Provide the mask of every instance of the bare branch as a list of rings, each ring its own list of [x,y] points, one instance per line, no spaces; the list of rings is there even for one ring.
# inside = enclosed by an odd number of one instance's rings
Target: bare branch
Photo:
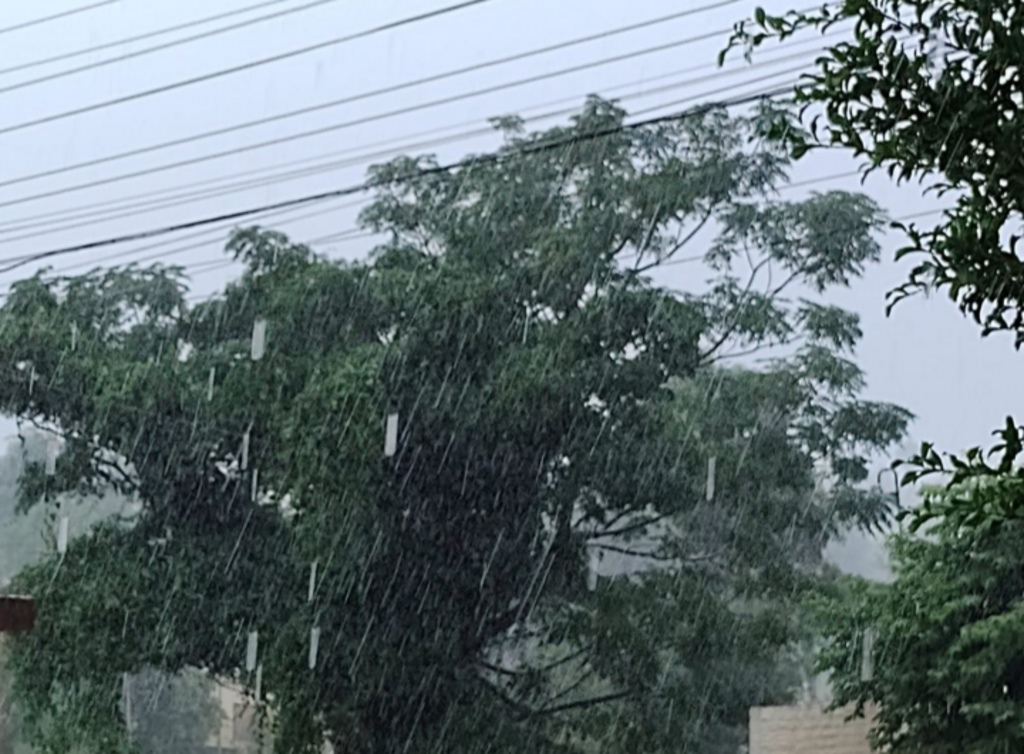
[[[627,555],[651,559],[667,563],[688,564],[703,563],[713,561],[718,555],[714,553],[707,553],[683,556],[656,552],[646,552],[613,545],[599,544],[593,544],[592,546],[597,548]]]
[[[102,448],[98,448],[98,453],[94,456],[94,460],[98,467],[102,467],[110,469],[116,472],[124,483],[133,487],[137,486],[137,479],[133,478],[131,474],[115,461],[105,458],[98,454],[99,452],[102,452]]]
[[[53,435],[59,438],[63,438],[65,433],[54,427],[41,424],[39,419],[30,416],[26,416],[19,419],[22,421],[26,421],[35,429],[41,432]]]
[[[485,689],[518,714],[522,720],[564,712],[617,701],[633,695],[638,692],[632,690],[628,691],[615,692],[556,705],[535,709],[508,694],[502,689],[481,676],[475,676]]]
[[[773,297],[779,294],[794,281],[797,277],[805,272],[805,268],[801,267],[793,271],[784,281],[774,288],[769,290],[767,293],[768,296]]]
[[[607,528],[613,526],[623,520],[631,516],[639,513],[639,511],[635,509],[627,509],[620,512],[611,518],[611,520],[601,522],[601,524],[607,531]],[[577,523],[581,523],[586,519],[582,519]],[[593,536],[595,532],[590,535]]]

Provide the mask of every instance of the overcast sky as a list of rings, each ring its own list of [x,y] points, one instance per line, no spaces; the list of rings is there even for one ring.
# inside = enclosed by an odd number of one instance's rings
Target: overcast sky
[[[314,0],[287,0],[232,18],[49,65],[0,75],[0,138],[3,144],[0,182],[334,100],[686,10],[708,8],[685,17],[567,49],[124,160],[0,188],[0,257],[9,257],[190,220],[362,182],[366,164],[30,238],[52,227],[6,230],[48,213],[81,211],[103,201],[145,201],[151,192],[195,189],[199,184],[266,167],[307,167],[342,151],[342,158],[387,148],[373,145],[385,140],[419,141],[482,127],[490,116],[525,111],[527,115],[561,109],[593,92],[620,96],[675,83],[677,88],[623,102],[629,111],[663,106],[656,114],[679,110],[681,99],[715,100],[790,82],[801,59],[747,68],[738,60],[731,76],[685,84],[714,72],[714,59],[734,21],[752,15],[753,2],[714,3],[710,0],[495,0],[416,24],[197,85],[41,125],[3,133],[10,126],[337,38],[456,2],[338,0],[162,52],[9,91],[9,87],[56,72],[310,3]],[[859,312],[866,333],[857,358],[869,377],[869,397],[903,404],[919,415],[911,433],[913,445],[926,438],[951,451],[984,442],[1008,413],[1023,413],[1015,388],[1020,362],[1008,338],[980,339],[979,330],[946,299],[909,301],[885,318],[884,294],[904,279],[907,270],[891,261],[900,239],[894,234],[884,238],[886,259],[850,290],[832,296],[832,302]],[[120,0],[110,6],[0,36],[0,69],[251,6],[258,0]],[[704,40],[540,81],[173,170],[154,170],[170,163],[402,109],[702,35]],[[194,292],[207,295],[222,287],[235,271],[209,266],[220,257],[224,234],[208,233],[136,254],[196,267]],[[894,218],[943,206],[914,186],[896,187],[880,175],[864,187]],[[354,228],[357,206],[315,218],[266,221],[304,241]],[[0,8],[0,28],[95,2],[91,0],[6,1]],[[845,156],[820,154],[807,159],[793,172],[795,183],[843,174],[857,167]],[[700,287],[707,273],[686,265],[664,269],[657,280],[674,288]],[[494,146],[495,137],[486,135],[434,148],[444,161]],[[108,261],[108,256],[151,244],[142,242],[58,259],[59,269]],[[122,174],[155,171],[137,178],[27,202],[28,197]],[[783,197],[796,199],[812,190],[857,189],[856,178],[839,178],[789,190]],[[369,238],[319,247],[339,259],[366,255]],[[816,44],[808,38],[795,46],[767,51],[762,61],[803,52],[809,65]],[[0,291],[30,270],[0,275]],[[769,11],[787,10],[787,3],[770,2]],[[206,246],[182,252],[177,249],[206,240]],[[55,217],[41,219],[60,225],[72,221]]]

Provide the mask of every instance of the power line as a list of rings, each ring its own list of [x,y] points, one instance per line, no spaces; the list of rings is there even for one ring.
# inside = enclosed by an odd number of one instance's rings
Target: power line
[[[688,98],[669,103],[663,103],[651,108],[641,111],[635,111],[631,114],[635,116],[657,110],[662,110],[670,106],[676,106],[682,104],[688,104],[699,97],[688,97]],[[681,85],[690,84],[695,83],[691,81],[689,82],[681,82],[665,87],[659,87],[655,89],[636,93],[635,94],[639,96],[645,96],[660,91],[676,88]],[[847,174],[840,174],[833,176],[827,176],[797,184],[792,184],[786,188],[794,188],[800,185],[815,183],[842,177]],[[781,74],[778,73],[757,79],[741,82],[737,85],[732,85],[719,90],[719,92],[729,89],[734,89],[738,86],[748,86],[755,81],[774,77]],[[578,108],[569,108],[568,110],[551,113],[547,113],[529,120],[537,120],[555,115],[578,111]],[[137,249],[114,255],[114,257],[121,257],[131,255],[144,249]],[[781,72],[782,74],[799,71],[801,67]],[[15,258],[19,260],[24,260],[33,255],[23,255]],[[451,141],[463,135],[457,135],[454,137],[449,137],[446,141]],[[734,72],[720,72],[715,75],[727,75]],[[372,155],[362,155],[362,159],[369,159]],[[113,219],[108,217],[100,220],[102,222]],[[492,133],[490,129],[485,129],[485,133]],[[70,228],[60,228],[57,230],[64,230]],[[799,57],[791,55],[787,58]],[[6,261],[14,261],[14,259],[3,260]],[[782,60],[787,59],[784,57],[777,60]],[[91,224],[89,223],[83,223],[79,225]],[[406,145],[406,148],[413,145]],[[153,246],[158,246],[161,244],[157,244]]]
[[[94,261],[101,262],[133,255],[142,251],[160,247],[190,238],[199,237],[206,235],[210,235],[212,231],[202,231],[198,233],[189,236],[176,238],[169,241],[165,241],[134,249],[108,256]],[[781,74],[776,73],[769,77],[760,77],[757,79],[744,81],[739,83],[720,88],[719,93],[740,87],[744,87],[761,80],[774,77]],[[530,119],[526,122],[534,122],[545,118],[579,111],[578,106],[561,111],[556,111],[552,113],[547,113]],[[700,99],[705,95],[701,94],[654,108],[648,110],[663,109],[669,106],[677,106],[681,104],[688,104],[696,100]],[[0,261],[7,262],[11,262],[19,260],[28,260],[31,254],[22,255],[8,258]],[[222,230],[233,226],[235,223],[228,223],[224,226],[213,230],[211,234],[215,235]],[[660,87],[656,90],[650,90],[646,92],[637,93],[647,95],[666,88],[667,87]],[[353,203],[356,204],[364,204],[370,200],[366,199]],[[372,155],[364,155],[361,157],[367,160],[371,159]],[[780,72],[783,74],[793,72],[798,69]],[[193,245],[184,250],[190,250],[198,247]],[[493,133],[493,130],[488,128],[487,133]],[[103,222],[109,220],[114,218],[104,218]],[[311,215],[314,216],[322,214],[318,212]],[[46,234],[36,234],[37,236]]]
[[[332,171],[358,163],[409,150],[428,148],[495,133],[493,126],[479,127],[487,118],[476,117],[470,120],[416,132],[304,158],[201,180],[132,195],[133,201],[126,202],[124,198],[110,199],[67,209],[37,213],[0,226],[0,235],[51,225],[54,218],[71,221],[97,216],[92,210],[100,209],[102,215],[131,210],[163,209],[204,199],[270,185],[285,181]],[[710,68],[719,68],[713,61],[631,81],[602,89],[601,96],[608,97],[611,93]],[[672,84],[633,92],[614,98],[618,102],[641,98],[673,89],[693,85],[693,81],[686,80]],[[757,69],[800,58],[803,54],[791,54],[758,61],[751,65],[721,72],[723,76]],[[578,102],[585,95],[577,94],[518,109],[517,115]],[[569,107],[525,118],[527,124],[577,112],[579,106]],[[827,33],[818,38],[785,44],[784,49],[802,48],[826,38],[847,32],[843,29]],[[466,127],[472,130],[428,140],[424,138]],[[269,173],[273,174],[259,179],[231,182],[237,179]],[[353,154],[357,156],[346,160],[326,160]],[[296,165],[317,163],[313,166],[295,170]],[[195,190],[200,186],[210,186],[227,183],[220,186]],[[390,151],[378,149],[390,145],[395,145]],[[730,85],[718,91],[733,89],[738,85]]]
[[[217,79],[297,57],[352,41],[428,20],[486,3],[492,0],[465,0],[459,3],[428,12],[404,18],[341,37],[227,68],[160,86],[35,119],[0,128],[0,135],[6,134],[119,105]]]
[[[132,264],[162,259],[206,247],[220,234],[238,225],[232,222],[182,237],[165,240],[80,263],[63,266],[60,271],[61,276],[72,270],[92,266],[97,267],[104,262],[120,259],[194,238],[205,238],[201,241],[132,260]],[[379,235],[358,226],[305,241],[309,245],[325,243],[347,242]],[[320,209],[285,219],[289,223],[327,215],[343,209],[364,205],[372,201],[368,198],[344,204]],[[784,191],[833,180],[859,175],[858,170],[823,176],[813,179],[789,183],[778,190]],[[196,272],[195,276],[233,265],[235,260],[210,260],[192,265],[186,269]],[[302,206],[261,212],[250,216],[254,219],[282,218],[296,211]],[[949,208],[940,208],[909,214],[894,219],[899,222],[942,213]],[[672,266],[700,261],[703,256],[664,260],[658,267]],[[8,291],[0,293],[0,298],[6,297]]]
[[[61,273],[131,256],[146,251],[171,245],[193,238],[206,237],[202,242],[160,252],[154,255],[133,260],[133,263],[162,259],[206,246],[226,230],[236,227],[235,222],[222,225],[183,237],[179,237],[120,252],[84,262],[66,266],[61,269]],[[367,204],[370,200],[364,199],[336,206],[332,206],[289,218],[288,223],[327,215],[343,209]],[[261,213],[252,216],[252,219],[268,219],[272,217],[280,217],[295,212],[299,207]]]
[[[201,265],[202,269],[197,271],[192,277],[211,272],[228,267],[235,263],[234,260],[228,260],[216,261],[212,260],[192,267],[196,269]],[[660,262],[657,268],[682,265],[702,261],[705,256],[670,259]],[[919,217],[938,214],[947,211],[947,207],[910,214],[894,220],[900,222]],[[374,234],[370,233],[357,233],[354,229],[334,235],[345,236],[336,240],[340,241],[359,240]],[[218,291],[210,294],[189,296],[185,299],[190,302],[197,302],[211,299],[218,295]],[[334,240],[330,235],[305,242],[310,245],[318,243],[330,242]]]
[[[119,0],[103,0],[92,4],[75,8],[55,14],[50,16],[42,17],[0,29],[0,34],[4,34],[40,25],[72,16],[113,4],[121,1]]]
[[[360,154],[351,158],[295,171],[288,171],[272,176],[199,192],[191,192],[170,201],[160,200],[137,203],[97,217],[85,213],[67,224],[54,226],[51,221],[40,220],[36,223],[0,230],[0,235],[42,227],[47,229],[4,238],[3,243],[25,240],[95,225],[137,215],[141,211],[156,211],[242,191],[249,190],[365,164],[379,159],[393,157],[397,152],[423,149],[464,141],[471,138],[495,134],[495,129],[489,126],[440,138],[405,145],[399,150],[394,149]],[[726,71],[658,87],[618,98],[619,101],[646,97],[682,88],[686,88],[737,73],[736,71]],[[805,64],[720,88],[719,93],[801,71],[807,68]],[[548,112],[529,118],[526,122],[537,122],[575,113],[580,110],[579,105]],[[800,55],[779,58],[777,62],[785,62]]]
[[[72,270],[91,266],[96,267],[103,262],[112,261],[143,252],[168,246],[190,239],[208,237],[205,241],[164,251],[132,260],[132,264],[163,259],[207,246],[218,236],[228,229],[235,226],[234,223],[227,223],[198,233],[159,242],[85,261],[63,266],[48,278],[54,281],[66,275]],[[325,208],[288,218],[289,223],[330,214],[339,210],[370,203],[370,199],[363,199],[332,207]],[[191,265],[190,269],[208,268],[203,271],[212,271],[213,266],[226,266],[234,262],[228,259],[226,265],[221,258]],[[293,208],[260,213],[251,217],[264,219],[290,214],[301,208]],[[375,234],[361,233],[361,228],[355,228],[351,231],[334,235],[349,237],[354,241],[363,236],[371,236]],[[10,293],[9,289],[0,293],[0,299],[6,298]],[[323,239],[313,239],[309,244],[318,243]]]
[[[356,240],[377,235],[372,232],[365,232],[359,225],[351,228],[308,240],[306,244],[311,245],[346,240]],[[858,175],[859,171],[852,171],[827,175],[808,180],[788,183],[777,190],[781,192]],[[209,240],[166,252],[166,256],[202,248],[212,241]],[[336,208],[325,210],[286,219],[289,223],[329,214]],[[111,258],[117,258],[131,255],[158,245],[158,244],[132,250],[96,260],[95,262],[106,261]],[[669,266],[702,260],[703,256],[663,261],[661,266]],[[898,221],[937,213],[936,209],[899,218]],[[364,199],[338,208],[367,204],[371,199]],[[227,226],[218,227],[214,235],[229,227],[238,227],[233,222]],[[85,263],[62,268],[66,270],[80,268],[91,263]],[[189,268],[194,269],[210,264],[210,262],[201,262]],[[267,213],[262,219],[275,215],[284,213]],[[148,261],[151,257],[141,259],[136,261]]]
[[[359,227],[309,240],[305,244],[332,243],[360,240],[377,234],[370,232],[364,232]],[[194,265],[189,269],[196,271],[193,277],[231,266],[236,260],[211,260]],[[202,248],[211,242],[207,240],[196,244],[192,244],[153,256],[136,260],[136,262],[148,261]],[[901,222],[926,216],[940,214],[951,208],[939,208],[914,213],[895,218],[894,222]],[[703,256],[664,260],[658,266],[659,268],[691,263],[703,260]],[[343,205],[300,216],[294,217],[289,221],[296,221],[326,214],[353,205]],[[102,259],[63,267],[61,273],[74,269],[79,269],[95,263],[123,256],[124,252]],[[206,300],[218,294],[214,293],[204,296],[193,296],[188,298],[189,301]],[[0,299],[7,297],[11,293],[10,289],[0,292]],[[142,249],[136,249],[126,253],[137,253],[149,247]],[[782,190],[796,186],[798,184],[788,184]],[[367,203],[364,201],[351,204]]]
[[[344,232],[321,238],[313,239],[303,243],[309,245],[329,242],[334,244],[361,240],[376,235],[372,232],[344,231]],[[189,269],[197,271],[189,277],[192,278],[232,266],[237,260],[228,259],[226,260],[213,260],[195,265]],[[197,297],[191,297],[186,300],[197,300]]]
[[[50,74],[3,87],[0,87],[0,94],[3,94],[60,79],[162,51],[234,31],[247,27],[307,10],[336,1],[337,0],[315,0],[304,5],[279,11],[274,13],[198,34],[164,43],[156,46],[130,52],[118,56],[87,64],[71,69]]]
[[[214,228],[124,251],[82,263],[64,266],[61,273],[135,255],[142,252],[175,244],[187,239],[205,237],[203,241],[134,260],[132,264],[172,256],[205,247],[224,231],[238,226],[232,222]],[[347,240],[357,240],[377,235],[358,226],[305,241],[309,245]],[[848,171],[796,182],[792,182],[780,187],[779,191],[787,191],[812,185],[860,175],[860,171]],[[371,200],[366,198],[338,206],[314,211],[285,219],[289,223],[327,215],[342,209],[368,204]],[[894,220],[900,222],[940,213],[946,210],[941,208],[904,215]],[[294,212],[297,208],[289,208],[261,213],[253,216],[264,220],[273,217],[282,217]],[[665,260],[660,266],[671,266],[699,261],[704,257],[688,257],[684,259]],[[198,263],[188,269],[196,269],[210,265],[211,261]]]
[[[336,243],[342,241],[356,240],[370,237],[378,235],[371,231],[366,231],[356,228],[327,235],[309,240],[306,244]]]
[[[739,0],[719,0],[712,4],[597,33],[503,57],[384,87],[335,100],[192,135],[53,169],[23,176],[0,182],[0,188],[122,160],[251,128],[397,92],[557,51],[622,34],[733,4]],[[694,38],[695,42],[726,34],[731,29],[723,28],[711,33]]]
[[[375,122],[512,89],[611,64],[676,48],[719,35],[718,31],[595,61],[475,90],[397,109],[250,144],[118,175],[63,187],[0,202],[0,208],[4,208],[142,177],[158,173],[259,150]],[[0,187],[11,185],[13,181],[0,183]]]
[[[306,241],[310,245],[334,242],[341,240],[356,240],[377,235],[372,232],[367,232],[359,226],[350,228]],[[133,255],[150,249],[184,240],[186,238],[176,238],[169,242],[165,241],[79,264],[63,267],[62,271],[77,269],[102,262]],[[857,171],[826,175],[808,180],[789,183],[779,188],[780,192],[848,177],[859,175]],[[370,198],[343,205],[285,219],[289,223],[326,215],[341,209],[369,204]],[[202,248],[212,242],[213,238],[200,242],[149,257],[145,257],[133,261],[138,262],[156,259]],[[230,223],[211,231],[204,231],[189,237],[196,237],[202,235],[215,237],[223,231],[238,226],[234,223]],[[931,210],[898,218],[897,222],[936,213],[942,210]],[[695,261],[704,257],[682,260],[666,260],[662,265],[672,265]],[[267,213],[259,216],[264,220],[274,216],[279,216],[293,210]],[[206,265],[210,262],[201,262],[190,269],[195,269],[200,265]]]
[[[930,210],[913,213],[896,218],[894,218],[893,222],[905,222],[905,221],[938,214],[941,214],[948,211],[954,207],[945,207],[934,210]]]
[[[189,238],[212,237],[202,241],[134,260],[132,264],[161,259],[205,247],[220,233],[236,225],[233,221],[223,225],[186,236],[158,242],[85,262],[63,267],[61,273],[76,269],[137,254],[141,252],[174,244]],[[309,240],[307,244],[354,241],[375,236],[377,233],[365,231],[358,226]],[[859,171],[849,171],[786,184],[779,190],[784,191],[833,180],[859,175]],[[286,219],[288,223],[330,214],[339,210],[369,203],[369,198],[337,206],[318,210]],[[234,260],[211,260],[191,265],[188,269],[200,274],[205,274],[234,264]],[[296,205],[287,207],[256,212],[248,217],[267,219],[273,216],[282,217],[291,213],[305,205]],[[939,208],[914,213],[895,218],[899,222],[942,213],[949,208]],[[701,257],[689,257],[682,259],[665,260],[658,266],[671,266],[698,261]],[[749,96],[757,98],[771,96],[783,89],[772,92],[762,92]],[[27,262],[38,255],[27,255],[15,259]],[[738,100],[726,104],[726,106],[741,104]],[[550,144],[544,148],[552,148],[557,145]],[[0,298],[6,297],[7,293],[0,293]],[[684,113],[675,117],[681,118],[688,114]],[[480,160],[467,160],[471,164]],[[629,124],[633,127],[644,124]]]
[[[50,250],[15,259],[0,269],[0,273],[7,272],[34,261],[150,238],[217,223],[244,218],[266,211],[301,206],[359,193],[388,184],[461,169],[469,169],[478,165],[502,163],[511,159],[534,155],[653,125],[672,122],[704,114],[714,109],[752,103],[784,95],[793,91],[790,85],[722,102],[708,103],[683,112],[649,118],[631,123],[528,145],[517,150],[481,155],[426,169],[388,180],[373,180],[347,187],[313,194],[260,206],[148,230]]]
[[[223,231],[237,226],[233,221],[183,236],[179,236],[97,258],[82,264],[67,266],[61,269],[74,269],[90,265],[125,258],[141,252],[173,245],[181,241],[196,238],[215,237]],[[291,218],[292,221],[320,216],[337,210],[369,203],[370,199],[366,198],[338,206]],[[303,207],[296,207],[280,210],[262,212],[252,215],[253,219],[286,215]],[[3,259],[4,263],[20,260],[27,260],[33,254],[25,254]],[[177,253],[176,251],[161,252],[166,255]]]
[[[912,219],[933,215],[940,214],[951,208],[947,207],[913,213],[892,219],[895,222],[903,222]],[[683,259],[670,259],[660,263],[658,267],[672,266],[690,263],[697,261],[701,261],[704,257],[688,257]],[[797,184],[791,184],[787,189]]]
[[[71,59],[167,34],[250,12],[293,0],[267,0],[259,3],[230,11],[141,34],[105,43],[20,64],[6,68],[0,69],[0,75],[4,75]]]

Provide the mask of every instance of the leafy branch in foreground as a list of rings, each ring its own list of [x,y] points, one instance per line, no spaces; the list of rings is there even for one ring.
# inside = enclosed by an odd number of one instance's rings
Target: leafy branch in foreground
[[[930,523],[939,522],[953,529],[973,529],[984,531],[1012,519],[1024,518],[1024,469],[1017,461],[1024,449],[1024,428],[1016,425],[1008,416],[1004,428],[993,433],[1000,441],[987,451],[976,445],[960,455],[948,454],[944,457],[929,443],[924,443],[918,453],[905,461],[895,463],[893,468],[910,467],[901,477],[901,484],[910,485],[931,477],[941,477],[948,487],[943,494],[926,494],[919,509],[901,512],[900,517],[909,520],[911,533]]]
[[[814,10],[772,15],[758,8],[752,21],[739,23],[721,59],[738,46],[749,55],[767,42],[784,40],[806,31],[824,32],[850,24],[850,37],[826,48],[816,61],[816,71],[802,77],[793,94],[804,115],[812,116],[807,130],[793,129],[777,133],[795,157],[817,148],[840,149],[865,159],[862,175],[881,169],[901,181],[929,182],[927,191],[946,198],[948,207],[933,228],[896,224],[908,241],[896,256],[918,258],[905,283],[890,293],[889,307],[916,293],[941,290],[981,327],[982,335],[1008,331],[1019,349],[1024,343],[1024,264],[1018,249],[1024,212],[1024,178],[1018,146],[1024,139],[1021,90],[1024,65],[1024,16],[1015,0],[842,0]],[[958,525],[975,526],[1023,515],[1024,499],[1017,491],[1019,471],[1011,469],[1016,431],[1010,420],[1000,447],[987,454],[977,448],[962,458],[949,457],[954,482],[973,476],[1007,475],[1002,492],[993,500],[986,491],[968,501],[957,497],[922,510],[919,525],[943,515],[953,515]],[[912,462],[921,469],[906,479],[944,470],[932,448],[928,447]],[[982,458],[1003,455],[994,473]]]
[[[974,531],[939,526],[927,540],[903,532],[889,539],[895,576],[893,584],[876,584],[845,576],[809,602],[815,628],[826,641],[819,657],[819,670],[831,674],[835,693],[835,706],[854,705],[855,714],[863,714],[869,704],[875,711],[874,743],[882,750],[898,754],[979,752],[989,754],[1019,750],[1024,743],[1024,571],[1020,542],[1024,522],[1012,520],[999,527]],[[1001,484],[975,481],[925,490],[933,507],[942,507],[944,499],[955,497],[966,499],[984,492],[986,503],[998,498]],[[864,673],[866,652],[872,672]]]

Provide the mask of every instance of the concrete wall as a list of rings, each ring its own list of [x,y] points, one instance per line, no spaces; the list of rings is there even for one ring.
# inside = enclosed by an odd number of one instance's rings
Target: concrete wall
[[[750,710],[750,754],[871,754],[868,736],[871,726],[872,715],[868,712],[864,719],[857,719],[846,722],[851,710],[843,709],[827,714],[820,706],[788,706],[784,707],[755,707]]]
[[[220,679],[214,684],[213,693],[222,711],[221,726],[213,734],[208,742],[209,747],[218,751],[256,754],[259,748],[257,744],[256,716],[251,700],[247,698],[242,687]]]

